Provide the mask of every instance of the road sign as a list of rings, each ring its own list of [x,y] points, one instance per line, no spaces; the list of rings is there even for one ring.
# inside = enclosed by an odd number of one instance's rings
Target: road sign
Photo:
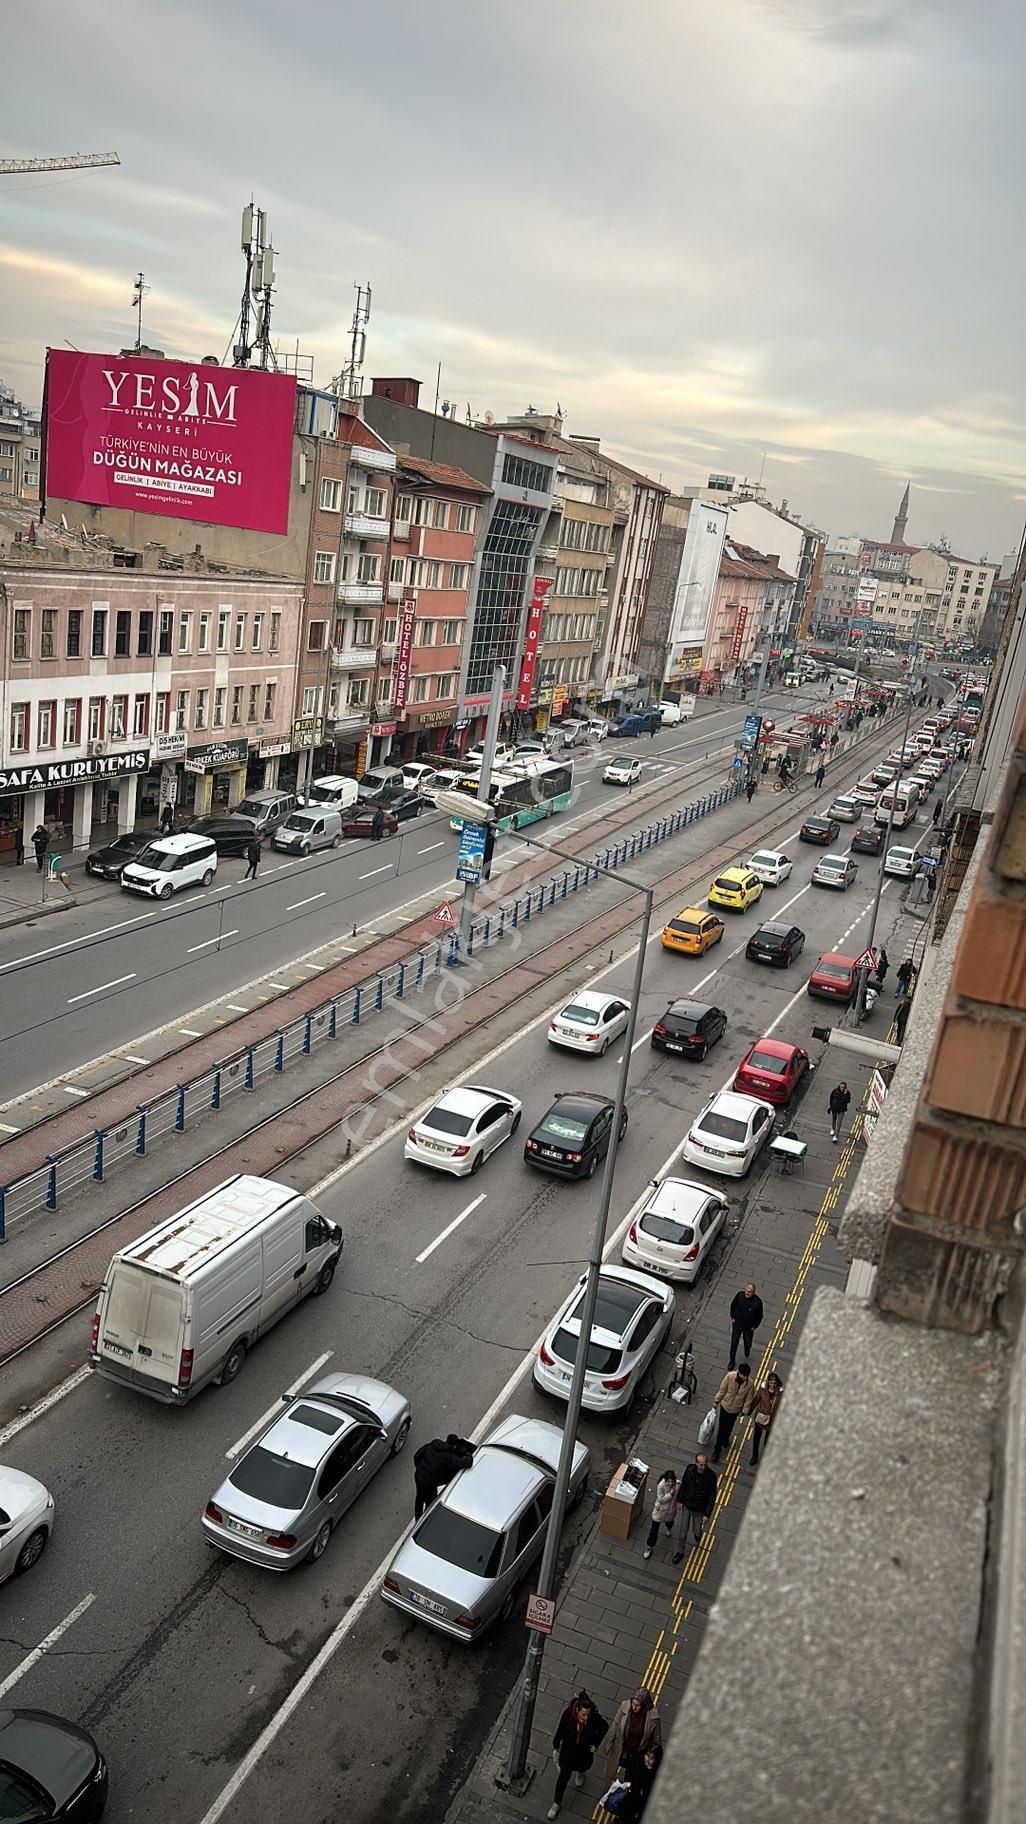
[[[532,1593],[528,1600],[524,1621],[524,1626],[549,1634],[553,1631],[555,1612],[555,1600]]]
[[[452,905],[446,900],[434,915],[434,921],[446,926],[456,928],[456,919]]]
[[[855,958],[855,967],[870,967],[875,969],[877,961],[876,953],[871,948],[866,948]]]
[[[476,885],[480,884],[483,874],[485,850],[488,831],[486,824],[465,821],[461,827],[460,844],[456,869],[456,878],[466,883]]]

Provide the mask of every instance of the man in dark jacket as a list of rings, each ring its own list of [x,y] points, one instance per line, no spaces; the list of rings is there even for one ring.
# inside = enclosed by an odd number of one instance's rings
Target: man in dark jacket
[[[843,1081],[834,1086],[830,1093],[828,1104],[832,1142],[837,1143],[840,1129],[850,1104],[851,1096],[846,1083]]]
[[[687,1553],[689,1537],[698,1543],[715,1506],[718,1478],[709,1466],[707,1454],[701,1451],[696,1454],[694,1462],[688,1465],[678,1483],[677,1510],[680,1516],[680,1529],[678,1539],[678,1549],[673,1556],[673,1564],[680,1563]]]
[[[244,880],[256,878],[262,854],[261,842],[255,831],[247,845],[245,852],[248,865]]]
[[[379,804],[374,810],[371,822],[371,832],[373,840],[378,841],[382,840],[385,827],[385,812]]]
[[[583,1787],[585,1774],[591,1769],[595,1751],[607,1732],[608,1724],[598,1711],[586,1690],[581,1690],[562,1713],[553,1740],[553,1749],[558,1767],[553,1802],[546,1814],[550,1820],[558,1815],[566,1789],[572,1774],[576,1787]]]
[[[735,1366],[739,1340],[744,1342],[743,1354],[746,1359],[751,1356],[754,1331],[762,1324],[764,1313],[763,1303],[757,1292],[754,1283],[749,1282],[733,1298],[730,1308],[730,1316],[732,1324],[729,1366],[732,1370]]]
[[[473,1461],[473,1445],[454,1434],[449,1434],[445,1440],[435,1438],[419,1449],[414,1456],[416,1501],[415,1506],[415,1519],[419,1519],[427,1507],[434,1501],[442,1487],[448,1484],[459,1471],[470,1466]]]
[[[46,826],[40,823],[33,832],[32,842],[35,853],[38,872],[43,872],[46,855],[50,845],[50,835]]]

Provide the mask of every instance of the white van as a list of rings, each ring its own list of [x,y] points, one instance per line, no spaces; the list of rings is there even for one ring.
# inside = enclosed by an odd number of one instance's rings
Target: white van
[[[184,832],[167,837],[157,838],[148,844],[123,868],[120,879],[122,888],[167,900],[178,890],[194,884],[210,885],[217,868],[218,857],[215,841],[208,837]]]
[[[918,789],[903,781],[895,781],[881,793],[874,812],[874,823],[885,827],[904,828],[914,820],[920,802]],[[891,813],[893,803],[893,819]]]
[[[114,1255],[101,1288],[93,1324],[90,1361],[98,1373],[165,1403],[184,1404],[212,1379],[223,1385],[237,1377],[251,1343],[309,1293],[328,1290],[344,1245],[341,1229],[328,1221],[308,1198],[282,1183],[240,1173],[221,1184]]]
[[[323,806],[339,812],[348,808],[356,802],[359,790],[358,782],[353,776],[327,775],[314,780],[309,788],[304,803],[309,806]]]
[[[341,814],[338,810],[312,805],[307,808],[296,810],[274,832],[271,845],[277,850],[295,854],[307,855],[316,849],[337,848],[343,839]]]
[[[677,702],[667,699],[660,701],[658,705],[662,726],[675,726],[693,716],[695,707],[695,696],[687,695],[680,698]]]

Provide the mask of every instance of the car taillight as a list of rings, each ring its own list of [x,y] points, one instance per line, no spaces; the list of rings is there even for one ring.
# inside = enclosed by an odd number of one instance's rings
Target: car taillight
[[[597,1042],[601,1035],[598,1033],[588,1033],[586,1036],[588,1042]]]
[[[296,1536],[288,1534],[269,1535],[265,1542],[268,1548],[286,1551],[293,1549],[297,1543]]]
[[[692,1261],[698,1258],[700,1250],[700,1243],[696,1241],[683,1257],[685,1261]]]
[[[475,1631],[481,1624],[479,1618],[475,1618],[465,1615],[455,1618],[455,1625],[460,1628],[469,1633]]]
[[[601,1384],[605,1389],[612,1390],[618,1390],[625,1386],[629,1380],[630,1376],[629,1371],[622,1375],[613,1379],[603,1380]]]
[[[553,1355],[544,1343],[540,1347],[540,1360],[547,1366],[554,1365],[555,1359]]]
[[[549,1030],[553,1031],[557,1030],[557,1023],[554,1019],[549,1021]]]
[[[396,1579],[390,1576],[386,1576],[383,1580],[382,1588],[388,1590],[392,1593],[398,1595],[400,1592],[400,1586]]]
[[[100,1326],[100,1314],[97,1312],[93,1319],[91,1339],[91,1350],[94,1354],[98,1349]]]
[[[700,1046],[703,1042],[701,1034],[693,1034],[691,1035],[687,1035],[687,1042],[693,1046]]]
[[[466,1157],[469,1153],[470,1149],[468,1145],[462,1145],[453,1149],[453,1157],[458,1158]]]
[[[534,1152],[539,1151],[539,1143],[529,1137],[526,1143],[527,1150]]]
[[[204,1512],[204,1517],[219,1524],[223,1524],[223,1515],[221,1510],[211,1501],[207,1503]]]
[[[654,1028],[654,1034],[661,1036],[666,1036],[666,1027],[661,1023],[657,1023]]]
[[[182,1387],[190,1386],[193,1369],[194,1353],[192,1349],[186,1349],[181,1352],[178,1380],[178,1385]]]
[[[636,1221],[631,1224],[628,1236],[629,1242],[634,1245],[638,1245],[638,1226]]]
[[[407,1137],[409,1141],[415,1141],[417,1137],[416,1129],[412,1126],[408,1131],[408,1135]]]

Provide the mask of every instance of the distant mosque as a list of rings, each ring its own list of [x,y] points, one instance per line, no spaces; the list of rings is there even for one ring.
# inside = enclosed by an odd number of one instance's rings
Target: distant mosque
[[[895,545],[902,545],[906,543],[906,529],[909,510],[910,494],[910,484],[907,484],[896,516],[893,523],[891,543]]]

